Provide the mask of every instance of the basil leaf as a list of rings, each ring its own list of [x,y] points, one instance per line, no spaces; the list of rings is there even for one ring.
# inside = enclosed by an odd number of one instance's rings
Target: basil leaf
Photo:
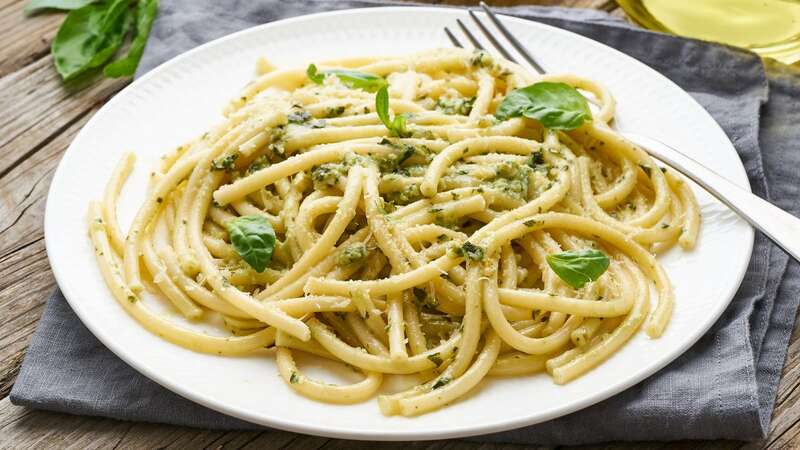
[[[306,73],[309,79],[313,82],[317,84],[322,84],[325,77],[323,73],[318,73],[317,68],[314,64],[310,64],[307,68]]]
[[[465,257],[470,259],[474,261],[480,261],[484,259],[485,251],[483,247],[475,245],[468,241],[460,247],[461,251]]]
[[[70,10],[78,9],[96,1],[97,0],[31,0],[25,8],[24,12],[29,15],[37,13],[47,9]]]
[[[276,235],[271,225],[263,216],[252,215],[250,216],[242,216],[227,222],[226,227],[233,247],[237,254],[257,272],[263,272],[271,260],[276,241]]]
[[[392,124],[392,128],[390,128],[390,131],[393,136],[404,138],[402,137],[410,137],[411,133],[407,130],[406,126],[408,115],[404,113],[396,115]]]
[[[443,376],[435,382],[431,389],[435,390],[441,388],[450,383],[451,379],[447,376]]]
[[[609,265],[609,258],[602,252],[595,249],[586,249],[577,251],[568,251],[556,254],[547,255],[546,258],[548,264],[557,275],[568,284],[574,288],[579,289],[585,286],[588,282],[593,281],[600,277],[607,269]]]
[[[57,70],[64,80],[70,80],[89,70],[100,66],[113,56],[122,44],[125,35],[130,27],[133,17],[130,7],[131,0],[113,0],[93,3],[78,9],[72,10],[66,17],[58,31],[51,48]]]
[[[116,78],[133,75],[138,65],[143,53],[154,20],[158,10],[159,4],[158,0],[139,0],[136,12],[136,22],[135,35],[131,43],[126,56],[107,65],[104,69],[105,76],[112,78]]]
[[[307,69],[306,73],[310,80],[317,84],[322,84],[325,78],[331,75],[335,76],[344,84],[349,88],[360,89],[370,92],[375,92],[379,89],[387,84],[385,78],[368,73],[356,71],[340,69],[334,69],[318,72],[315,64],[310,64]]]
[[[391,129],[392,123],[389,116],[389,102],[388,89],[389,88],[385,87],[378,90],[376,94],[375,100],[375,104],[376,112],[380,119],[384,124],[387,128]]]
[[[587,121],[591,121],[591,112],[586,99],[574,88],[564,83],[540,82],[529,86],[515,90],[508,94],[499,106],[495,115],[500,120],[522,116],[539,120],[545,128],[568,130],[575,129]]]
[[[376,94],[376,105],[375,103],[376,112],[382,122],[389,131],[391,136],[400,137],[409,137],[411,133],[406,129],[407,115],[405,114],[399,114],[395,116],[394,120],[391,120],[389,114],[389,102],[388,87],[385,85],[380,88]]]

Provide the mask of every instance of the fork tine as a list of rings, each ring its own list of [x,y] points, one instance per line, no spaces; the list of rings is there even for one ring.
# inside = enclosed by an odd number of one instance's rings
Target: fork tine
[[[456,19],[457,23],[467,38],[476,49],[484,50],[483,46],[480,43],[464,24],[460,19]]]
[[[505,26],[496,16],[493,11],[489,8],[485,2],[481,1],[480,5],[494,25],[496,26],[501,33],[532,67],[535,70],[540,74],[544,74],[546,72],[531,55],[525,48],[510,32]]]
[[[446,35],[447,35],[451,42],[455,47],[463,48],[463,46],[449,29],[448,27],[444,27],[444,31]]]
[[[475,23],[483,34],[490,42],[495,49],[506,59],[513,62],[517,62],[515,59],[503,46],[493,35],[490,31],[480,20],[471,9],[468,12],[470,16]]]

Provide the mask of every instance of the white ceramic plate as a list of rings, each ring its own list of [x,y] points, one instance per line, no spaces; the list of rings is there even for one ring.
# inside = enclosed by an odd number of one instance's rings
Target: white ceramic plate
[[[750,227],[704,193],[697,191],[704,216],[698,248],[689,254],[675,250],[661,258],[675,286],[677,302],[672,321],[661,339],[649,340],[640,333],[624,349],[594,371],[565,386],[557,386],[545,375],[487,380],[467,398],[437,412],[415,418],[383,417],[375,400],[347,407],[323,404],[298,396],[279,379],[272,356],[260,355],[238,358],[223,358],[196,353],[174,346],[145,331],[119,307],[102,281],[87,235],[85,218],[88,201],[100,198],[110,173],[124,151],[137,151],[137,166],[121,196],[119,217],[126,228],[143,198],[148,170],[161,155],[220,120],[222,107],[252,78],[255,61],[262,54],[281,66],[301,66],[327,58],[363,55],[402,54],[449,44],[441,28],[466,15],[463,11],[429,8],[373,8],[311,15],[267,24],[224,37],[179,56],[146,74],[110,100],[79,133],[61,161],[50,189],[45,222],[47,250],[55,276],[71,306],[88,328],[110,349],[137,370],[176,393],[221,412],[259,424],[297,432],[356,439],[409,440],[457,437],[501,431],[548,420],[594,404],[649,376],[681,354],[707,330],[729,303],[743,277],[752,248],[753,233]],[[680,88],[645,65],[610,48],[567,31],[524,20],[504,18],[509,28],[534,51],[544,66],[555,72],[573,72],[596,79],[610,87],[618,102],[617,127],[666,141],[741,185],[748,186],[744,169],[730,141],[706,111]]]

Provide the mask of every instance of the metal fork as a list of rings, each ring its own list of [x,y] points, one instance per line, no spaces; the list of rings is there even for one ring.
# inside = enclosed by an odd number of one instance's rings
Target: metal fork
[[[690,157],[670,146],[653,138],[632,133],[622,133],[623,137],[645,150],[648,154],[673,168],[695,182],[765,235],[796,260],[800,262],[800,219],[742,188]],[[539,74],[544,74],[545,70],[507,28],[492,10],[483,2],[479,3],[489,20],[524,60],[518,61],[483,22],[473,10],[469,9],[468,12],[478,29],[489,42],[494,50],[505,58]],[[461,20],[457,18],[457,24],[472,46],[485,51],[482,44]],[[444,31],[453,44],[458,47],[464,47],[449,28],[445,27]]]

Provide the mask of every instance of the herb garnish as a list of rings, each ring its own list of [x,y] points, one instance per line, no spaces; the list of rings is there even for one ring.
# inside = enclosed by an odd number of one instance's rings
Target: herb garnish
[[[588,282],[596,280],[606,271],[609,266],[609,258],[602,252],[595,249],[583,249],[585,250],[563,252],[556,254],[547,255],[546,259],[548,264],[551,268],[561,279],[574,288],[579,289],[585,286]]]
[[[432,391],[443,387],[448,384],[451,380],[449,377],[441,377],[436,381],[432,387]]]
[[[539,82],[523,88],[517,89],[508,94],[498,108],[495,116],[501,120],[522,116],[539,120],[545,128],[568,130],[574,129],[591,120],[591,112],[586,99],[574,88],[564,83],[550,82]]]
[[[344,248],[337,256],[336,261],[338,266],[342,267],[361,262],[366,258],[370,251],[364,243],[354,243]]]
[[[287,119],[288,123],[293,124],[301,124],[305,123],[313,117],[308,111],[304,110],[298,110],[287,115]]]
[[[429,360],[438,366],[440,366],[443,362],[439,352],[437,352],[427,356],[428,361]]]
[[[543,151],[539,150],[535,150],[531,155],[530,159],[528,160],[528,164],[531,168],[535,169],[544,164],[545,164]]]
[[[388,89],[385,85],[376,92],[376,112],[383,123],[389,131],[391,136],[401,137],[409,137],[411,133],[406,128],[407,114],[399,114],[395,115],[394,119],[390,121],[389,110],[389,100]]]
[[[116,78],[133,75],[143,54],[146,43],[154,20],[158,9],[158,0],[139,0],[136,12],[135,34],[129,48],[126,56],[108,64],[104,69],[104,75],[111,78]]]
[[[385,78],[368,73],[356,71],[339,69],[335,69],[319,71],[314,64],[310,64],[306,72],[309,79],[315,83],[321,85],[326,77],[331,75],[335,76],[345,85],[350,88],[357,89],[361,89],[368,92],[374,92],[387,84]]]
[[[418,305],[423,306],[434,309],[438,306],[438,302],[435,298],[428,296],[427,292],[423,289],[414,287],[412,291],[414,295],[414,300]]]
[[[326,111],[325,117],[328,118],[333,118],[341,116],[345,112],[346,108],[345,106],[341,105],[339,105],[341,106],[328,108]]]
[[[321,119],[313,120],[313,116],[307,111],[302,109],[299,109],[287,115],[287,121],[289,124],[304,125],[304,124],[309,126],[313,129],[321,128],[325,128],[327,124],[325,120]],[[341,106],[341,111],[339,115],[344,112],[345,108]]]
[[[67,10],[72,10],[81,8],[97,0],[31,0],[23,11],[27,14],[35,14],[42,11],[50,9]]]
[[[212,161],[211,168],[214,171],[222,171],[229,172],[233,170],[235,162],[241,154],[237,152],[229,155],[218,158]]]
[[[469,115],[473,107],[476,97],[471,97],[469,98],[455,98],[449,99],[443,98],[439,98],[435,106],[436,110],[449,115],[457,114],[462,115]]]
[[[486,68],[490,68],[494,66],[494,62],[489,54],[482,50],[475,50],[470,60],[470,64],[475,67]]]
[[[256,215],[242,216],[227,222],[226,227],[230,237],[232,245],[237,254],[257,272],[263,272],[271,260],[276,241],[276,235],[270,223],[262,216]]]
[[[247,174],[251,174],[271,165],[269,158],[265,155],[261,155],[252,162],[248,167],[246,171]]]
[[[533,219],[530,219],[525,221],[524,220],[523,224],[528,227],[534,227],[538,224],[542,223],[542,221]]]
[[[336,186],[342,180],[346,178],[350,166],[346,163],[326,163],[312,169],[311,173],[311,177],[314,182],[321,183],[329,187]]]
[[[460,247],[456,247],[456,252],[459,256],[463,256],[471,260],[476,261],[482,261],[485,255],[485,251],[483,247],[479,246],[467,241]]]
[[[158,0],[108,0],[100,1],[78,0],[32,0],[26,8],[26,13],[31,14],[47,9],[69,10],[52,43],[51,51],[56,69],[64,81],[72,80],[90,71],[104,67],[105,76],[113,78],[132,75],[139,63],[154,19],[158,10]],[[126,55],[113,62],[109,62],[121,47],[130,32],[133,36]]]

